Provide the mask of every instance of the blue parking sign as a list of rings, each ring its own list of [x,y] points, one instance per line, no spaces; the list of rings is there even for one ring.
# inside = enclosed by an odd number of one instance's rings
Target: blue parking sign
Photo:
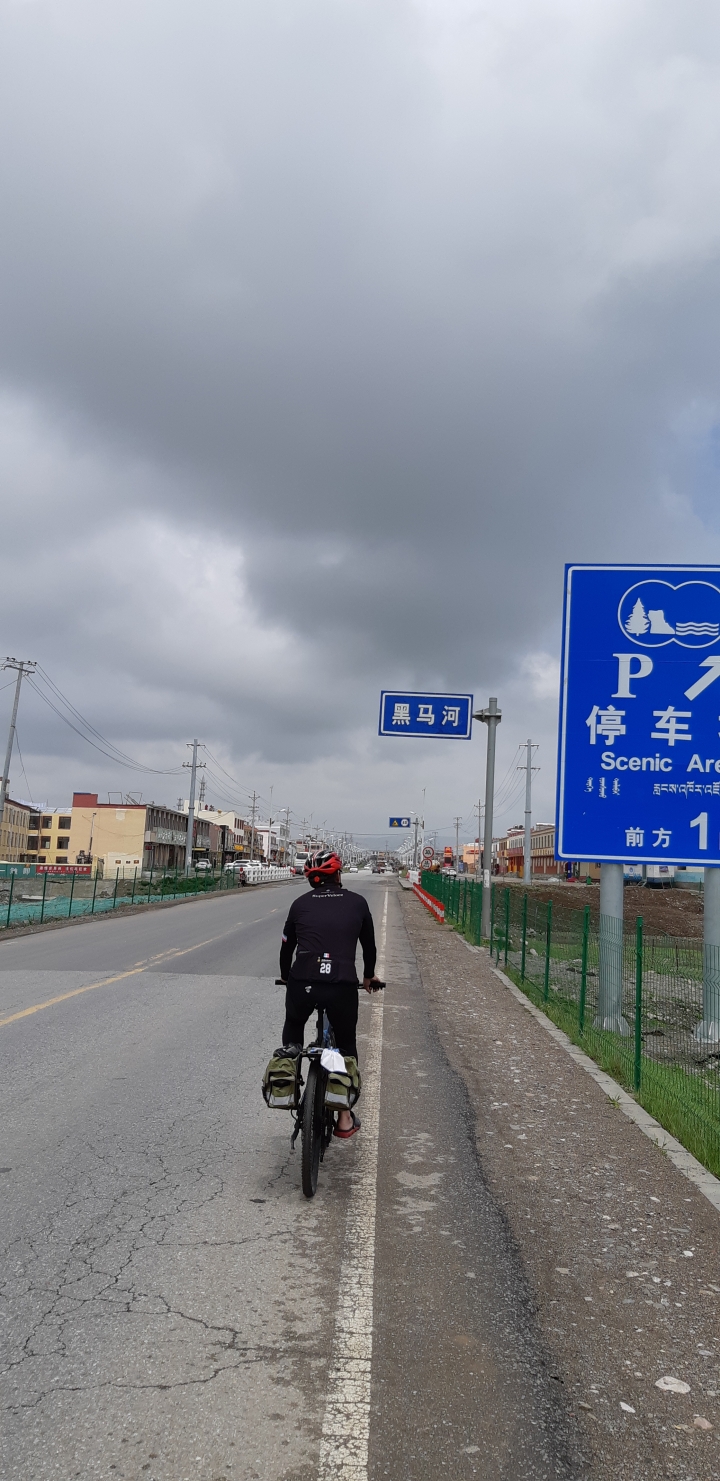
[[[431,736],[437,738],[469,739],[471,735],[473,699],[472,694],[450,695],[446,694],[402,693],[383,691],[381,695],[379,733],[383,736]]]
[[[561,682],[556,845],[558,858],[630,863],[720,865],[720,568],[699,566],[582,565],[566,566]]]

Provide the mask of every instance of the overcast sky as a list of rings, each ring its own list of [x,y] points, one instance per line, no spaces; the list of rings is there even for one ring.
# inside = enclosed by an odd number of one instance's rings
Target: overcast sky
[[[500,828],[522,817],[513,789],[519,741],[538,741],[535,818],[553,817],[559,630],[565,560],[720,560],[718,449],[720,342],[720,10],[709,0],[226,0],[123,0],[5,0],[0,6],[0,472],[3,500],[0,564],[0,652],[35,659],[99,732],[145,765],[173,773],[197,735],[236,782],[209,780],[207,800],[240,799],[254,788],[277,806],[365,834],[380,832],[391,814],[424,806],[429,827],[448,831],[456,813],[468,838],[484,767],[484,727],[466,744],[377,738],[380,687],[460,689],[499,697]],[[78,737],[28,688],[22,697],[12,793],[63,806],[73,790],[132,791],[174,804],[184,776],[125,771]],[[0,691],[1,745],[12,689]]]

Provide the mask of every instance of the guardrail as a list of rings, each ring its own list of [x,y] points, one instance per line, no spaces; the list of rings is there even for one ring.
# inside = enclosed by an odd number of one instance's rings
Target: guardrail
[[[413,883],[411,887],[414,893],[431,913],[440,921],[444,921],[445,915],[445,910],[443,905],[417,883]]]
[[[491,939],[481,941],[482,883],[468,878],[455,878],[423,872],[422,889],[444,909],[444,919],[474,944],[487,944],[495,963],[580,1046],[629,1090],[646,1109],[712,1171],[720,1176],[720,1041],[709,1039],[703,1011],[704,982],[713,972],[720,981],[720,961],[709,962],[701,939],[645,935],[643,917],[637,916],[624,934],[622,953],[622,1018],[615,1033],[599,1026],[600,946],[599,916],[592,917],[589,905],[580,910],[516,886],[491,885]]]
[[[177,872],[135,870],[134,876],[128,877],[119,869],[113,877],[47,874],[31,879],[14,874],[0,881],[0,932],[9,927],[104,913],[124,907],[158,903],[285,880],[292,877],[291,869],[249,863],[239,868],[233,865],[230,870],[196,873],[187,877]]]

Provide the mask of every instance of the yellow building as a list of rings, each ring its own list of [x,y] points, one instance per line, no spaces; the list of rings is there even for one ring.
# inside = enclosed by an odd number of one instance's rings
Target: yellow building
[[[6,796],[2,823],[0,830],[0,861],[14,863],[24,861],[27,845],[29,819],[32,811],[30,804],[15,801]]]
[[[70,852],[71,861],[79,863],[101,861],[105,876],[132,876],[136,870],[172,870],[184,868],[187,833],[187,815],[180,811],[153,803],[99,803],[97,793],[74,793],[73,798]],[[195,820],[193,854],[203,858],[209,851],[210,825],[207,812]]]
[[[67,807],[42,811],[35,809],[30,813],[24,861],[29,863],[66,864],[74,861],[69,854],[71,822],[71,809]]]
[[[100,860],[105,875],[115,875],[119,869],[121,874],[139,872],[143,866],[147,809],[145,804],[124,804],[120,806],[99,802],[97,794],[75,792],[73,800],[70,840],[70,855],[72,862],[91,862],[96,866]]]

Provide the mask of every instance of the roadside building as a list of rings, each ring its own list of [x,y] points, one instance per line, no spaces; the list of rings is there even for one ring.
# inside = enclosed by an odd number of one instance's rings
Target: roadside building
[[[234,838],[233,847],[236,860],[249,859],[251,854],[253,835],[252,825],[250,821],[235,817],[233,834]]]
[[[559,876],[564,877],[566,873],[565,865],[555,859],[555,826],[551,824],[539,824],[531,829],[531,851],[532,871],[534,876]]]
[[[36,864],[62,865],[72,861],[70,853],[71,819],[72,811],[70,807],[40,810],[32,808],[29,818],[25,862]]]
[[[251,824],[233,811],[214,808],[212,805],[196,801],[194,811],[197,819],[208,825],[207,847],[210,860],[219,868],[225,863],[251,858]],[[189,807],[189,800],[185,799],[180,806],[186,819]]]
[[[32,804],[6,796],[2,824],[0,831],[0,861],[11,863],[24,862],[26,858],[29,822],[33,809]]]
[[[261,857],[267,862],[276,862],[279,846],[279,833],[275,827],[266,825],[257,825],[255,831],[255,843],[256,857]]]
[[[566,877],[568,870],[566,864],[555,860],[555,828],[553,824],[537,824],[531,830],[531,852],[532,872],[534,877]],[[508,830],[506,836],[498,841],[497,859],[499,873],[513,875],[520,878],[524,877],[524,827],[519,823]]]
[[[132,875],[135,871],[164,870],[172,871],[184,868],[187,831],[187,813],[155,803],[127,802],[121,805],[99,802],[97,793],[74,793],[71,815],[70,854],[72,862],[91,862],[97,870],[100,861],[105,875]],[[209,850],[209,824],[199,818],[195,823],[193,853],[205,858]]]
[[[500,872],[504,874],[523,875],[524,828],[520,825],[516,825],[508,829],[505,839],[500,840],[499,854]]]
[[[173,870],[184,868],[187,838],[187,810],[180,811],[150,802],[146,808],[144,869]],[[196,818],[194,824],[192,854],[193,860],[206,859],[210,851],[210,825],[204,815]]]
[[[479,847],[477,839],[474,843],[462,845],[462,861],[467,872],[475,873],[477,869],[478,847]]]
[[[581,861],[558,861],[555,857],[555,826],[551,824],[537,824],[531,830],[531,850],[532,872],[534,878],[586,879],[598,880],[600,876],[600,864]],[[497,854],[498,872],[519,878],[524,878],[524,827],[519,824],[507,830],[505,838],[498,841]]]

